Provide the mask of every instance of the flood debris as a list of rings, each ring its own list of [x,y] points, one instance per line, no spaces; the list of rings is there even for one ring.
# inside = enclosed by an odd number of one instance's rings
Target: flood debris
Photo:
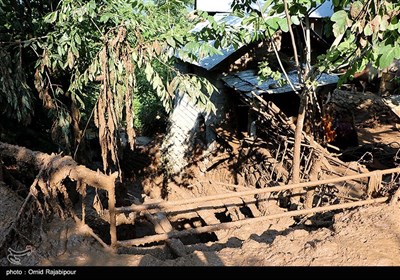
[[[400,167],[368,170],[363,160],[344,161],[338,158],[338,153],[345,154],[345,147],[334,147],[332,139],[339,135],[338,131],[302,133],[301,156],[301,182],[296,184],[291,183],[295,124],[274,102],[266,100],[254,93],[239,95],[239,99],[252,115],[253,133],[233,132],[223,126],[212,128],[217,140],[214,149],[200,151],[193,156],[191,165],[187,166],[182,175],[165,179],[158,163],[151,167],[152,180],[146,180],[143,189],[152,194],[133,199],[131,205],[116,205],[117,174],[109,175],[80,166],[69,157],[55,154],[49,155],[0,142],[0,156],[4,159],[11,159],[17,165],[23,164],[33,166],[36,174],[23,206],[32,200],[41,214],[55,212],[61,216],[72,216],[86,234],[90,235],[107,249],[116,252],[119,247],[166,245],[174,258],[183,257],[188,253],[186,246],[200,241],[202,234],[214,234],[204,242],[216,239],[221,242],[237,235],[237,230],[255,224],[270,228],[274,226],[272,221],[285,219],[286,227],[312,218],[314,225],[328,223],[316,220],[317,214],[386,202],[397,203],[399,195],[399,181]],[[332,117],[330,127],[321,123],[321,127],[337,128],[338,115],[343,114],[341,99],[346,99],[348,92],[336,91],[325,104],[325,114]],[[100,222],[109,233],[100,232],[95,223],[90,225],[88,217],[96,212]],[[143,234],[121,233],[125,224],[128,232],[140,225],[148,228]],[[357,117],[350,120],[351,127],[356,127]],[[73,197],[71,186],[78,198]],[[354,101],[355,108],[361,103]],[[153,188],[159,189],[154,193]]]

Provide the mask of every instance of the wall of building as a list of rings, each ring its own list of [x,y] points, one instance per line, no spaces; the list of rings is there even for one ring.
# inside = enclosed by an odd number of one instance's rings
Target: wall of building
[[[216,114],[208,114],[198,107],[193,100],[192,101],[186,93],[176,98],[173,110],[169,120],[170,123],[161,148],[163,164],[169,174],[179,174],[183,168],[192,162],[194,154],[194,148],[201,144],[205,150],[212,150],[214,146],[215,138],[216,137],[212,126],[217,127],[224,119],[227,101],[227,96],[225,92],[223,83],[219,78],[219,74],[205,71],[197,67],[193,72],[206,78],[215,85],[218,90],[212,94],[211,99],[216,108]],[[182,67],[181,71],[189,71]]]

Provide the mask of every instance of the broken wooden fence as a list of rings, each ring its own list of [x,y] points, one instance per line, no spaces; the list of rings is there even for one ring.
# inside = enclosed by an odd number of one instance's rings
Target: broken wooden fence
[[[220,207],[223,200],[235,198],[241,198],[243,202],[249,202],[244,198],[259,194],[274,193],[301,188],[302,190],[357,180],[364,183],[365,194],[379,193],[379,189],[385,184],[392,184],[394,178],[398,179],[400,168],[395,168],[320,180],[258,189],[254,189],[175,201],[166,201],[155,203],[147,203],[116,208],[115,187],[116,174],[108,175],[91,170],[78,164],[70,157],[62,157],[58,155],[51,155],[0,142],[0,157],[13,157],[18,162],[23,162],[33,165],[39,170],[50,168],[53,173],[48,175],[46,179],[49,185],[62,183],[66,176],[77,183],[77,188],[86,189],[81,193],[82,197],[82,212],[80,216],[74,215],[75,220],[83,225],[84,231],[91,235],[105,247],[114,250],[118,247],[125,246],[135,246],[155,242],[164,241],[185,236],[234,228],[247,224],[281,218],[298,216],[321,212],[350,208],[376,203],[382,203],[388,200],[387,196],[375,198],[368,197],[355,201],[298,210],[223,223],[215,224],[177,231],[171,227],[167,217],[177,213],[186,213],[203,209]],[[107,245],[85,222],[85,196],[87,186],[108,191],[108,204],[111,244]],[[131,212],[135,212],[144,215],[163,230],[154,235],[134,239],[119,241],[117,237],[117,215],[124,215]],[[387,182],[382,178],[386,175],[391,175],[391,181]]]
[[[147,203],[116,208],[116,213],[142,212],[145,211],[147,215],[151,214],[156,215],[164,212],[163,217],[179,212],[188,212],[206,208],[211,208],[215,206],[220,206],[222,200],[233,198],[241,198],[251,196],[258,194],[278,192],[300,188],[305,189],[314,188],[319,186],[361,179],[366,182],[367,193],[370,193],[367,188],[377,188],[376,183],[382,184],[382,176],[392,174],[400,174],[400,168],[394,168],[392,169],[382,170],[328,179],[274,187],[222,194],[175,201],[166,201],[155,203]],[[157,242],[189,235],[213,232],[238,227],[242,225],[286,217],[292,217],[328,211],[351,208],[370,204],[387,202],[388,197],[371,198],[367,197],[366,199],[353,202],[349,202],[307,209],[290,211],[282,213],[264,216],[217,224],[210,225],[179,231],[175,230],[150,236],[128,240],[121,241],[117,241],[117,246],[136,246],[154,242]]]

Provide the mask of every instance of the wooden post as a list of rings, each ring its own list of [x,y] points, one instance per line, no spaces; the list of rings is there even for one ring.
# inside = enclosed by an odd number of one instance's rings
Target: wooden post
[[[109,186],[108,193],[108,206],[110,218],[110,231],[111,243],[111,247],[113,251],[116,251],[117,243],[117,238],[116,217],[116,210],[115,206],[116,202],[115,191],[115,184]]]
[[[367,193],[368,197],[371,198],[374,193],[378,192],[381,186],[382,180],[382,174],[376,171],[371,174],[368,182]]]

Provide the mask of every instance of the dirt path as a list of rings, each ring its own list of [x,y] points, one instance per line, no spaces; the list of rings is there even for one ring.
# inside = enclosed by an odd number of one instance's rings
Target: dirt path
[[[266,232],[260,236],[255,236],[243,242],[240,248],[226,248],[216,252],[195,252],[187,258],[167,261],[165,265],[216,265],[239,266],[356,266],[372,266],[381,265],[385,266],[400,265],[400,231],[399,208],[377,206],[335,216],[336,222],[333,229],[322,228],[314,232],[309,232],[303,229],[291,229],[281,232],[274,238],[275,233]]]

